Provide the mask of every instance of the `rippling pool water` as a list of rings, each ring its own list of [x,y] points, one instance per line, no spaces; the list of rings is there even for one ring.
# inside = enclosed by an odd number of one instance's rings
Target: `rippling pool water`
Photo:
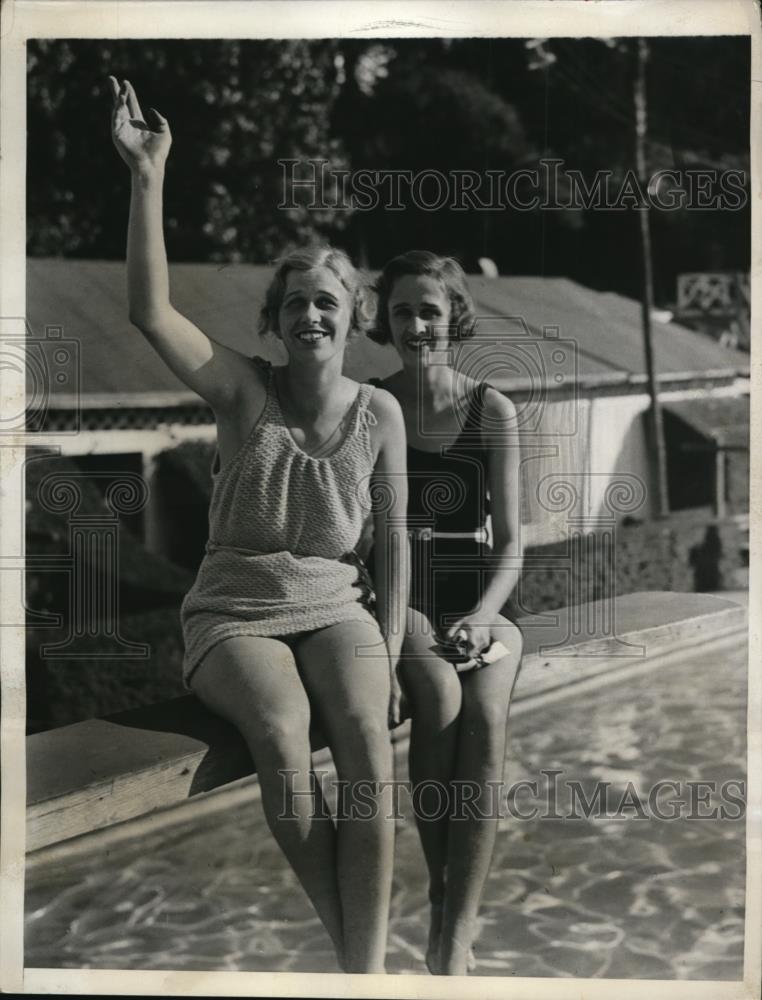
[[[742,979],[745,860],[744,819],[654,819],[645,806],[646,818],[635,818],[636,809],[623,810],[624,818],[502,819],[495,856],[481,911],[481,931],[476,945],[477,975],[719,979]],[[31,869],[26,882],[26,967],[271,971],[336,971],[328,940],[267,830],[258,801],[152,833],[87,858]],[[716,658],[694,656],[680,664],[520,715],[512,723],[507,781],[537,780],[541,789],[548,783],[540,771],[561,770],[559,781],[578,780],[589,794],[594,780],[609,781],[612,809],[631,783],[644,803],[652,786],[660,780],[724,782],[745,780],[746,654],[742,649]],[[399,823],[387,970],[422,974],[427,914],[424,866],[411,818]],[[541,801],[519,794],[515,802],[523,812]],[[569,802],[560,785],[557,812]]]

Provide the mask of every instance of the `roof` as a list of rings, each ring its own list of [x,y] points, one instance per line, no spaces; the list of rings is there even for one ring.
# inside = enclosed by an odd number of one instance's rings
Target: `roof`
[[[676,401],[664,401],[663,407],[704,437],[714,442],[718,447],[748,450],[750,430],[750,395],[737,396],[706,396],[699,399],[688,399]]]
[[[593,291],[562,277],[501,277],[492,279],[476,276],[468,278],[478,314],[475,339],[455,346],[453,361],[460,367],[507,389],[541,379],[547,384],[560,386],[572,379],[613,380],[642,379],[645,369],[639,303],[618,295]],[[81,365],[80,386],[84,401],[101,394],[137,399],[147,393],[184,392],[185,387],[174,377],[128,320],[123,261],[97,261],[37,258],[27,261],[27,317],[34,337],[44,343],[48,326],[61,328],[63,338],[77,342]],[[273,269],[264,265],[172,264],[170,271],[173,304],[216,340],[248,355],[259,354],[273,361],[284,360],[277,339],[256,335],[257,313]],[[660,375],[748,374],[749,356],[723,346],[710,337],[673,323],[652,323],[656,365]],[[362,337],[348,347],[345,370],[352,378],[365,379],[373,375],[383,377],[400,367],[394,351]],[[52,395],[72,395],[73,380],[51,381]]]

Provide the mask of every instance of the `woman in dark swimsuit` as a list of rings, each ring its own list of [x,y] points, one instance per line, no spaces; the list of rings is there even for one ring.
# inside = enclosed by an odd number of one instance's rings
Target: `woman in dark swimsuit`
[[[501,612],[518,579],[521,567],[519,511],[519,445],[513,404],[494,389],[451,368],[446,352],[453,342],[473,333],[473,307],[462,269],[454,260],[415,250],[389,261],[378,282],[378,320],[375,341],[394,344],[404,367],[381,384],[399,400],[406,421],[409,489],[408,528],[412,542],[411,618],[399,672],[410,703],[412,726],[409,764],[412,783],[422,789],[414,798],[419,832],[429,872],[431,916],[427,963],[432,974],[463,975],[476,964],[471,946],[476,933],[478,909],[494,847],[504,765],[508,708],[521,657],[521,633]],[[492,544],[485,542],[488,501],[491,514]]]

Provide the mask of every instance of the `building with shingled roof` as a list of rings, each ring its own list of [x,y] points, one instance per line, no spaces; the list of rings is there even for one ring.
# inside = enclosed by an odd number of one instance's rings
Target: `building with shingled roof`
[[[616,294],[591,290],[562,277],[468,277],[476,307],[477,321],[473,338],[452,345],[451,362],[466,373],[488,381],[515,401],[522,427],[523,513],[527,545],[562,539],[571,507],[559,510],[554,494],[564,482],[578,485],[573,516],[595,520],[611,495],[612,483],[635,492],[628,503],[615,505],[617,517],[651,517],[652,476],[646,416],[649,404],[639,303]],[[140,516],[140,530],[147,548],[162,552],[163,525],[168,515],[156,477],[157,456],[185,441],[214,439],[213,415],[207,404],[177,380],[128,320],[124,263],[65,259],[30,259],[27,274],[27,325],[33,339],[76,345],[62,375],[47,379],[42,394],[28,365],[28,414],[41,446],[75,458],[85,468],[139,471],[151,486],[148,506]],[[670,505],[673,510],[708,507],[718,516],[742,512],[748,499],[749,356],[657,315],[653,327],[655,362],[665,419]],[[171,264],[172,302],[212,338],[247,355],[260,355],[276,363],[284,359],[277,338],[257,334],[258,309],[274,269],[263,265]],[[394,351],[362,337],[348,346],[345,371],[358,380],[388,375],[399,366]]]

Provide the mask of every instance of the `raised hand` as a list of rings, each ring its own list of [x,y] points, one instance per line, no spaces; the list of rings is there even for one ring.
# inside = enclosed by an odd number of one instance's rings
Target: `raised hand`
[[[132,171],[150,170],[163,168],[171,145],[171,135],[168,123],[155,109],[149,109],[152,119],[151,127],[146,122],[133,87],[129,81],[123,79],[121,86],[112,75],[108,79],[112,97],[112,138],[119,154]]]

